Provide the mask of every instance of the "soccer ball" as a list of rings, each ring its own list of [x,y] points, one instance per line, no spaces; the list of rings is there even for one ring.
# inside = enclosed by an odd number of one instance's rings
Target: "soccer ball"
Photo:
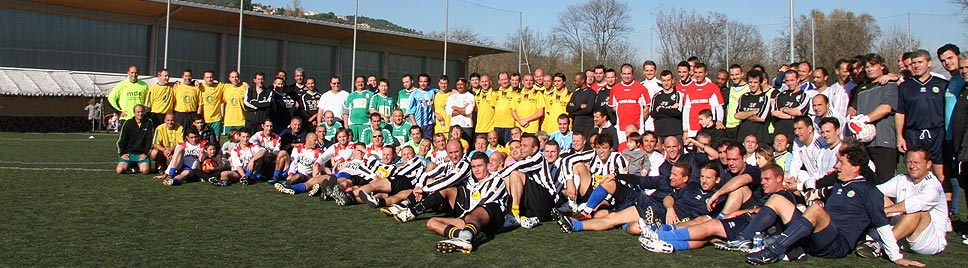
[[[859,115],[852,118],[848,124],[848,128],[854,133],[855,138],[864,143],[871,142],[876,136],[876,125],[868,123],[869,119],[866,115]]]
[[[90,140],[96,139],[95,138],[95,136],[92,135],[87,138]]]
[[[202,170],[204,173],[209,173],[215,169],[216,168],[216,164],[215,160],[211,159],[205,159],[207,160],[203,161]]]

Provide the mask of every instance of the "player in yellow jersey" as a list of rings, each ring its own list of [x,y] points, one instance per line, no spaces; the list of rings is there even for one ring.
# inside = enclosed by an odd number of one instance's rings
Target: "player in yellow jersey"
[[[534,89],[534,76],[530,74],[525,74],[522,78],[522,88],[512,101],[512,106],[511,113],[516,122],[516,126],[521,128],[524,133],[533,134],[537,133],[539,128],[540,120],[544,115],[545,94],[538,92]]]
[[[490,79],[488,75],[481,76],[479,81],[480,89],[475,94],[475,107],[477,114],[475,125],[475,133],[480,134],[486,134],[494,130],[495,106],[497,102],[499,92],[498,92],[490,86]]]
[[[201,112],[201,91],[199,88],[199,83],[192,78],[192,71],[187,69],[182,72],[182,81],[175,84],[173,89],[174,97],[174,102],[175,122],[183,126],[190,125],[194,118],[198,116]]]
[[[517,94],[510,83],[510,78],[508,72],[500,72],[498,80],[499,87],[495,93],[497,95],[495,103],[495,108],[493,120],[493,126],[499,137],[499,144],[505,144],[510,141],[510,132],[511,128],[515,127],[515,120],[511,115],[512,100]]]
[[[245,99],[248,88],[248,83],[241,81],[237,71],[230,71],[228,78],[229,84],[224,84],[224,88],[222,94],[222,100],[224,105],[223,126],[223,133],[227,133],[233,129],[242,129],[245,125]]]
[[[222,111],[224,102],[222,96],[226,85],[215,81],[215,73],[211,70],[205,70],[203,73],[203,83],[200,84],[201,94],[202,117],[205,123],[214,130],[216,136],[221,136],[223,128],[223,113]]]
[[[184,128],[175,122],[175,115],[170,113],[165,115],[163,124],[158,125],[154,132],[154,136],[149,155],[156,163],[156,167],[166,167],[174,154],[174,149],[177,144],[183,142]]]
[[[571,94],[565,86],[565,75],[561,73],[555,73],[551,79],[551,87],[546,91],[545,100],[545,114],[541,126],[541,130],[548,134],[552,133],[559,132],[559,127],[557,118],[562,114],[567,114],[566,107],[571,98]]]
[[[451,115],[446,113],[446,104],[451,92],[449,88],[449,79],[445,74],[439,77],[438,86],[438,90],[434,96],[434,111],[435,117],[434,134],[445,134],[449,133],[450,121]]]
[[[173,97],[172,86],[169,80],[169,71],[166,69],[160,69],[157,73],[158,82],[150,86],[148,92],[144,105],[148,108],[150,115],[148,118],[152,120],[154,124],[161,124],[163,121],[166,114],[173,112]]]

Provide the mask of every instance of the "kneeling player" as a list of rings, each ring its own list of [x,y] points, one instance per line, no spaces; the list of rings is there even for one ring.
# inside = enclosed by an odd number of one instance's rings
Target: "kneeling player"
[[[487,168],[489,160],[487,155],[477,151],[471,158],[470,163],[472,175],[474,179],[461,186],[446,189],[442,192],[451,192],[455,197],[449,201],[458,218],[451,218],[433,217],[427,223],[427,228],[435,233],[450,238],[436,243],[437,252],[448,253],[459,251],[465,253],[473,252],[473,244],[478,241],[479,234],[485,233],[491,236],[499,232],[503,224],[507,198],[507,192],[500,173],[490,173]]]

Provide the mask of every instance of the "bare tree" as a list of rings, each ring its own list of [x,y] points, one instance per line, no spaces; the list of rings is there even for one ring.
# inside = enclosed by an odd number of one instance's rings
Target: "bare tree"
[[[816,54],[815,67],[832,67],[837,59],[868,53],[872,50],[881,33],[880,27],[876,23],[875,18],[868,14],[857,14],[839,9],[835,9],[828,14],[818,10],[811,11],[809,16],[801,15],[795,23],[794,61],[811,61],[815,52]],[[778,62],[789,62],[789,32],[784,32],[774,40],[774,53],[784,53],[778,47],[786,47],[785,53],[786,57],[773,57],[784,59]]]
[[[634,57],[634,53],[629,49],[613,49],[630,46],[629,36],[633,29],[630,18],[630,10],[629,4],[615,0],[590,0],[587,2],[570,5],[558,15],[558,23],[553,30],[562,44],[561,48],[566,48],[573,57],[580,58],[584,43],[591,47],[594,58],[590,60],[611,66],[616,66],[622,63],[631,61]]]
[[[896,26],[892,26],[885,32],[877,46],[876,50],[888,63],[892,63],[898,59],[899,59],[902,53],[915,50],[921,47],[921,41],[908,34],[908,31],[902,30]],[[893,67],[893,66],[889,64],[887,65]]]
[[[960,14],[962,14],[962,23],[966,26],[968,26],[968,0],[951,0],[952,2],[960,7]],[[968,27],[965,27],[965,36],[968,37]]]
[[[497,45],[491,40],[483,37],[478,33],[469,27],[467,26],[461,26],[454,29],[451,29],[449,34],[447,37],[449,41],[453,41],[486,45],[492,46]],[[434,31],[426,35],[430,37],[444,39],[444,34],[440,31]]]
[[[283,15],[292,17],[296,17],[301,18],[305,17],[304,11],[301,5],[301,0],[292,0],[292,3],[287,5],[283,13]]]
[[[728,64],[739,64],[745,67],[761,63],[766,53],[760,33],[756,28],[750,25],[728,20],[725,14],[716,12],[700,15],[693,11],[688,12],[681,9],[661,9],[657,12],[656,21],[657,28],[660,34],[660,64],[665,68],[671,68],[678,62],[692,56],[696,56],[713,70],[726,68]]]

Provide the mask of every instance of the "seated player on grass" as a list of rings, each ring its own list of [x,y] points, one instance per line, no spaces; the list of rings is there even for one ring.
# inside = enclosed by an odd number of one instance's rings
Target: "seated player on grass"
[[[837,165],[839,182],[833,185],[829,196],[823,205],[811,205],[801,213],[794,204],[785,198],[773,196],[752,219],[751,223],[772,222],[780,218],[786,227],[774,242],[759,250],[746,255],[746,261],[752,264],[769,264],[779,261],[788,248],[801,240],[805,241],[808,253],[823,258],[842,258],[851,253],[855,245],[867,227],[874,228],[879,236],[881,244],[888,259],[901,266],[924,266],[920,262],[904,259],[900,252],[893,232],[885,213],[884,196],[876,187],[860,174],[862,167],[868,164],[869,156],[863,148],[848,147],[841,150]],[[763,231],[770,226],[752,226],[757,231]]]
[[[203,117],[195,117],[192,122],[192,128],[199,136],[199,141],[207,141],[207,143],[220,144],[219,136],[215,135],[215,131],[212,127],[205,123]]]
[[[584,133],[576,132],[573,136],[572,148],[569,152],[561,154],[562,162],[561,170],[559,172],[558,180],[563,186],[562,193],[567,199],[567,205],[572,211],[577,210],[579,201],[583,203],[587,200],[590,189],[587,185],[582,185],[580,178],[576,172],[576,167],[580,165],[587,169],[587,165],[591,163],[595,156],[595,150],[592,148],[597,134],[592,134],[592,141],[586,145]]]
[[[521,135],[519,153],[522,159],[507,167],[506,170],[511,170],[507,176],[502,176],[508,189],[508,193],[511,197],[510,216],[505,218],[505,226],[512,225],[518,225],[527,229],[533,228],[541,222],[555,219],[552,212],[559,200],[557,179],[550,176],[548,163],[539,150],[539,140],[535,135],[528,133]]]
[[[436,251],[443,253],[449,253],[459,251],[463,253],[472,253],[475,242],[481,242],[480,236],[485,235],[492,236],[499,232],[503,225],[508,195],[502,176],[508,173],[492,173],[488,172],[489,157],[483,153],[477,152],[471,156],[470,165],[473,179],[460,186],[448,188],[440,192],[445,195],[454,197],[448,199],[450,207],[454,210],[455,218],[433,217],[427,223],[427,228],[439,235],[449,238],[435,243]]]
[[[461,155],[462,148],[459,140],[453,139],[446,144],[447,156],[447,161],[440,164],[431,162],[427,166],[427,170],[417,178],[417,183],[412,192],[405,201],[401,202],[402,208],[392,216],[399,222],[408,222],[413,220],[417,216],[431,209],[437,208],[443,202],[447,200],[448,196],[442,192],[445,189],[466,183],[470,176],[470,163]]]
[[[173,158],[174,149],[176,145],[184,141],[184,128],[176,123],[174,118],[174,114],[165,114],[164,124],[157,126],[154,131],[154,138],[151,146],[152,148],[149,154],[156,164],[156,168],[160,171],[165,169]],[[160,179],[160,177],[156,177],[156,179]]]
[[[383,139],[379,143],[389,145],[394,145],[395,138],[393,139],[389,130],[383,127],[382,114],[374,112],[369,115],[369,125],[363,131],[362,129],[360,140],[368,146],[374,144],[372,137],[378,134],[382,134]]]
[[[366,146],[365,150],[367,154],[366,158],[380,159],[384,158],[384,148],[394,147],[391,145],[386,145],[383,141],[384,139],[393,138],[387,136],[387,132],[382,133],[378,132],[368,133],[364,130],[364,135],[369,135],[372,139],[371,138],[372,143]],[[396,160],[394,154],[393,156],[389,156],[391,161]]]
[[[192,170],[199,168],[201,161],[205,160],[206,155],[204,151],[207,141],[201,140],[198,133],[193,129],[185,134],[184,141],[176,145],[172,154],[172,158],[163,174],[155,177],[157,179],[162,179],[162,183],[166,186],[177,184],[185,181],[176,178],[176,174],[184,177],[192,173]]]
[[[603,180],[604,177],[611,174],[615,175],[628,174],[628,160],[612,148],[612,137],[608,134],[599,134],[596,139],[594,145],[594,156],[588,165],[584,163],[576,163],[573,169],[578,180],[572,182],[581,189],[594,189],[590,194],[579,196],[576,201],[581,203],[575,211],[581,215],[580,219],[587,219],[592,217],[592,212],[602,205],[609,207],[617,205],[614,209],[621,210],[632,205],[638,194],[639,190],[628,185],[626,181]],[[601,216],[607,214],[608,210],[603,210]]]
[[[292,188],[291,185],[307,181],[309,178],[321,175],[321,162],[322,150],[316,147],[316,143],[317,137],[315,133],[307,133],[304,144],[300,144],[296,145],[292,148],[291,161],[286,179],[282,182],[274,184],[274,188],[279,192],[292,195],[306,191],[306,187],[296,188]]]
[[[645,210],[637,208],[641,205],[647,207],[658,202],[661,206],[662,196],[636,195],[632,201],[633,205],[622,209],[612,213],[601,213],[594,218],[586,219],[580,219],[570,218],[562,214],[558,214],[557,223],[560,225],[562,232],[567,233],[583,231],[598,231],[607,230],[621,226],[628,231],[626,224],[635,222]],[[691,166],[685,163],[678,163],[673,166],[669,179],[671,187],[682,189],[689,180],[689,174],[691,174]],[[616,175],[607,175],[602,181],[612,181],[616,179]],[[594,191],[601,191],[597,193],[592,196],[605,195],[603,187],[600,187]],[[659,201],[649,202],[652,200],[641,201],[644,199],[659,198]],[[666,192],[663,194],[667,195],[672,192]],[[647,210],[651,213],[652,209]]]
[[[362,199],[361,201],[374,208],[379,208],[388,206],[393,206],[407,198],[416,184],[419,176],[425,169],[426,165],[423,161],[417,158],[413,148],[409,147],[402,147],[400,163],[395,164],[392,169],[389,169],[385,172],[376,172],[374,180],[370,183],[360,187],[357,196]],[[386,215],[391,215],[396,213],[392,210],[380,209]],[[391,147],[385,147],[385,154],[395,152]]]
[[[133,165],[137,167],[143,175],[150,173],[150,159],[148,155],[152,142],[152,136],[154,129],[152,122],[145,117],[145,106],[138,104],[133,108],[134,116],[131,120],[126,120],[121,128],[117,143],[118,153],[118,162],[115,172],[120,175],[129,170],[129,165]]]
[[[721,201],[726,201],[722,206],[722,211],[720,215],[728,214],[741,209],[752,207],[759,198],[764,195],[760,182],[760,170],[757,166],[746,163],[746,149],[742,144],[732,143],[726,147],[725,155],[726,165],[722,171],[721,175],[723,182],[722,186],[711,195],[707,201],[708,207],[711,211],[713,207]]]
[[[243,128],[239,133],[239,144],[230,153],[230,160],[231,170],[223,171],[220,175],[220,179],[216,186],[228,186],[230,182],[237,181],[244,185],[250,184],[261,176],[260,170],[262,162],[262,158],[266,157],[266,152],[264,148],[258,145],[249,142],[251,133],[248,129]]]
[[[921,147],[917,147],[908,150],[905,157],[908,174],[900,174],[888,181],[876,186],[885,196],[885,213],[890,217],[894,236],[899,239],[898,243],[902,250],[927,255],[934,255],[943,252],[947,246],[946,235],[946,225],[949,219],[947,204],[941,183],[937,177],[931,173],[932,162],[929,151]],[[854,250],[859,256],[870,258],[876,258],[882,255],[880,245],[873,241],[864,241]]]
[[[671,253],[675,251],[680,251],[699,248],[707,244],[712,239],[736,239],[750,223],[753,214],[757,213],[769,198],[774,195],[781,196],[792,202],[796,199],[793,194],[783,188],[783,170],[779,165],[771,164],[764,167],[761,178],[764,192],[768,194],[759,200],[757,206],[751,209],[736,211],[727,215],[722,220],[709,217],[699,217],[689,221],[676,224],[650,225],[644,220],[640,222],[639,228],[642,232],[638,242],[647,250],[659,253]],[[748,250],[752,248],[752,241],[742,240],[746,242],[742,247]],[[756,233],[744,235],[752,238]],[[701,173],[711,172],[704,168]],[[724,245],[716,248],[727,249]]]
[[[289,157],[288,152],[281,150],[281,137],[272,132],[273,126],[273,122],[267,118],[261,125],[263,131],[253,134],[249,139],[249,143],[261,146],[265,151],[265,157],[261,158],[266,166],[274,166],[272,178],[266,182],[273,184],[284,179],[285,169],[289,164]],[[249,179],[258,179],[258,177]]]
[[[188,173],[181,173],[169,179],[170,183],[163,182],[166,186],[177,185],[189,181],[197,180],[201,182],[208,182],[214,184],[219,184],[220,173],[227,169],[225,164],[219,160],[221,157],[216,145],[211,143],[206,143],[203,154],[205,160],[201,160],[198,168],[194,168]]]

